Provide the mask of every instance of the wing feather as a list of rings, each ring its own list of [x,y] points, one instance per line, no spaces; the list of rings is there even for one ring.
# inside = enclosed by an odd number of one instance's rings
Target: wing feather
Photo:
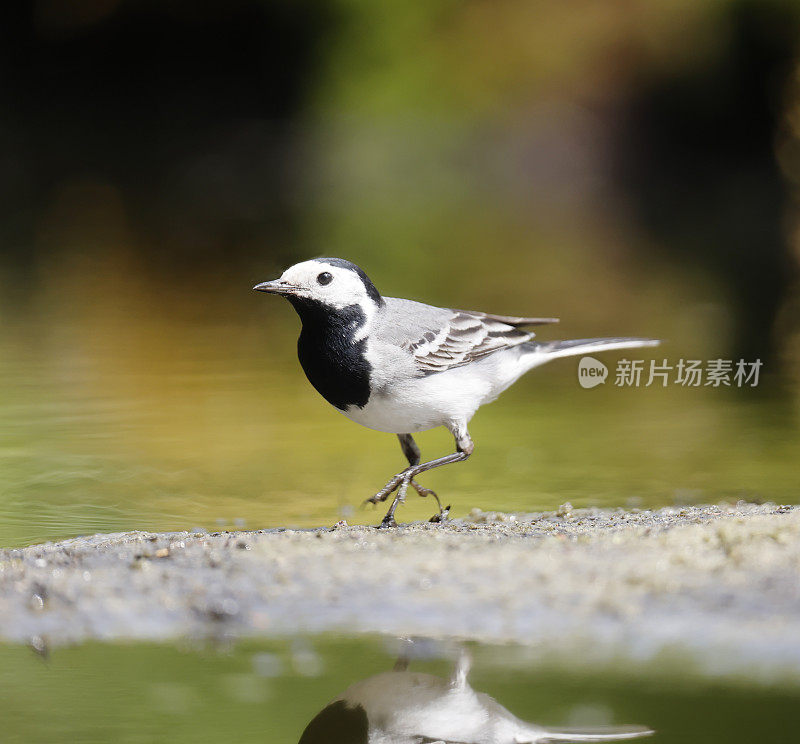
[[[522,330],[519,326],[556,321],[553,319],[540,319],[490,315],[483,313],[453,310],[438,333],[429,330],[417,340],[404,345],[412,353],[418,370],[424,374],[443,371],[465,365],[501,350],[521,344],[534,338],[534,333]]]
[[[485,317],[487,319],[497,321],[504,324],[517,327],[524,326],[554,324],[559,322],[559,318],[547,318],[543,317],[537,318],[530,318],[514,316],[505,316],[475,312],[474,315]]]

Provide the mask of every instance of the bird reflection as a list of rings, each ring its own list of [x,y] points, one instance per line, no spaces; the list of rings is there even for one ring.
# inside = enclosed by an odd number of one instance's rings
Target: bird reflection
[[[455,744],[542,744],[552,742],[596,742],[626,740],[651,735],[654,731],[641,726],[600,727],[592,729],[549,729],[517,718],[490,696],[472,689],[467,680],[470,664],[468,654],[462,653],[451,677],[447,679],[408,670],[408,660],[401,657],[393,671],[382,673],[355,683],[319,713],[308,725],[302,735],[299,744]]]

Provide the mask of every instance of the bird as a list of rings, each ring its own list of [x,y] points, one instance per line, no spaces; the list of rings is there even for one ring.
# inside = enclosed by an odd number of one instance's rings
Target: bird
[[[345,259],[328,257],[303,261],[287,268],[278,279],[257,283],[252,289],[285,297],[299,315],[302,326],[297,347],[299,361],[311,385],[332,405],[351,420],[373,430],[396,434],[408,465],[363,503],[379,504],[395,494],[380,527],[396,527],[395,513],[410,485],[422,497],[434,497],[440,510],[430,521],[445,522],[451,507],[443,507],[437,494],[416,481],[417,476],[432,469],[466,460],[475,450],[467,425],[479,407],[494,400],[521,376],[532,369],[557,358],[609,350],[654,346],[660,341],[648,338],[620,337],[538,342],[529,327],[557,323],[558,318],[508,316],[443,308],[405,299],[383,296],[361,267]],[[456,452],[424,462],[412,434],[444,426],[454,436]]]
[[[383,672],[355,683],[316,715],[302,733],[299,744],[551,744],[558,742],[603,742],[633,739],[651,735],[655,731],[645,726],[609,726],[590,729],[551,729],[519,719],[489,695],[474,690],[467,681],[471,660],[468,653],[462,651],[450,679],[427,674],[408,671],[408,660],[400,658],[393,671]]]

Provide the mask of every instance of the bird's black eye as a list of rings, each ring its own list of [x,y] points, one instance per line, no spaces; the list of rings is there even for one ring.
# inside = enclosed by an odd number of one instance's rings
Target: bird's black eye
[[[327,285],[331,283],[333,279],[332,274],[328,272],[321,272],[317,277],[317,282],[321,285]]]

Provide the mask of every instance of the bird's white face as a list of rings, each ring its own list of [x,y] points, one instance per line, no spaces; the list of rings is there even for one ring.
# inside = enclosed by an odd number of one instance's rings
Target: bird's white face
[[[318,302],[333,308],[340,309],[354,305],[368,307],[375,304],[374,295],[372,298],[363,277],[354,268],[329,263],[322,258],[299,263],[290,267],[276,280],[257,285],[254,289]]]

